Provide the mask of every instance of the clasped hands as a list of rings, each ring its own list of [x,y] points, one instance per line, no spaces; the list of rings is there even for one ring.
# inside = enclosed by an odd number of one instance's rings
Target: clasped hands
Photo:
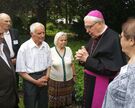
[[[75,56],[76,60],[80,61],[81,62],[86,62],[87,58],[89,55],[87,51],[83,45],[81,48],[82,49],[80,49],[77,51]]]
[[[47,86],[48,76],[42,76],[41,78],[37,79],[37,84],[36,85],[40,87]]]

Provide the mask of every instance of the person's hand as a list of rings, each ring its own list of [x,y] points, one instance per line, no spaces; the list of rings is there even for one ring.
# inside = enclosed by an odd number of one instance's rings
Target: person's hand
[[[86,61],[89,55],[86,49],[84,48],[82,48],[82,52],[83,54],[80,60],[83,62],[87,62]]]
[[[84,48],[86,47],[83,47],[77,51],[75,56],[76,60],[80,61],[81,62],[86,62],[87,58],[89,55],[86,49]]]
[[[43,77],[40,78],[36,80],[36,85],[39,87],[47,86],[47,83],[48,79],[43,76]]]
[[[46,75],[45,75],[41,77],[47,81],[49,80],[49,77]]]
[[[76,53],[75,57],[77,61],[78,59],[80,62],[80,60],[83,55],[82,49],[79,49]]]
[[[16,58],[12,58],[14,59],[11,59],[12,64],[15,65],[16,63]]]

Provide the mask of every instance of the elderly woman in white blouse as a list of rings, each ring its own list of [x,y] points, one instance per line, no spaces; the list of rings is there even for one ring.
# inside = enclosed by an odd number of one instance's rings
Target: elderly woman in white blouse
[[[53,108],[63,107],[66,106],[70,106],[72,103],[72,94],[74,89],[73,87],[74,83],[74,79],[76,75],[75,72],[75,70],[73,62],[74,59],[73,58],[72,50],[68,47],[66,46],[67,44],[67,34],[63,32],[59,32],[55,35],[54,39],[54,42],[55,46],[51,48],[52,60],[52,65],[50,73],[49,88],[49,106]]]

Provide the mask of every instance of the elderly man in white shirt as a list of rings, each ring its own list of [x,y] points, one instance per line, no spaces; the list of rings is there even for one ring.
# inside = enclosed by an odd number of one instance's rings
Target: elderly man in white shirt
[[[25,108],[48,108],[48,87],[47,85],[48,75],[50,68],[52,60],[51,59],[51,54],[49,45],[45,42],[44,43],[45,33],[45,28],[43,24],[36,22],[37,23],[33,23],[30,27],[31,38],[29,40],[22,44],[18,52],[16,66],[16,72],[19,72],[20,76],[24,79],[24,102]]]

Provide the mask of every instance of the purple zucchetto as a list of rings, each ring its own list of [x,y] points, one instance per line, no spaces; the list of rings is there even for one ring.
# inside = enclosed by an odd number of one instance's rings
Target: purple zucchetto
[[[90,16],[102,19],[104,19],[103,15],[102,14],[99,10],[93,10],[89,12],[86,16]]]

